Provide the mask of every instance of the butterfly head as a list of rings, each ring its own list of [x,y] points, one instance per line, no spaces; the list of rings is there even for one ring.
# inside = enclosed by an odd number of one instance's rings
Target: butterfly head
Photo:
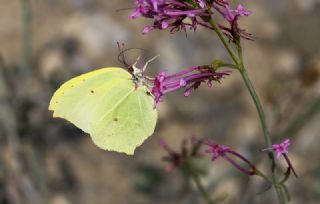
[[[159,55],[156,56],[147,61],[143,67],[144,68],[139,68],[136,66],[140,58],[140,55],[137,59],[133,65],[132,63],[132,65],[126,62],[125,56],[125,52],[130,51],[128,50],[136,49],[144,51],[146,51],[146,50],[139,48],[133,48],[123,49],[124,45],[123,43],[121,44],[118,42],[117,41],[119,51],[118,60],[123,63],[126,67],[128,72],[132,75],[132,79],[137,87],[139,87],[147,84],[145,81],[145,79],[150,79],[150,78],[144,75],[144,73],[149,63],[156,59]]]
[[[133,80],[137,86],[140,86],[145,85],[145,79],[148,78],[148,77],[144,75],[144,73],[149,63],[156,59],[156,58],[160,56],[158,55],[154,57],[147,61],[143,67],[144,68],[138,68],[136,65],[138,62],[140,58],[140,56],[139,56],[134,64],[128,68],[129,73],[131,73]]]

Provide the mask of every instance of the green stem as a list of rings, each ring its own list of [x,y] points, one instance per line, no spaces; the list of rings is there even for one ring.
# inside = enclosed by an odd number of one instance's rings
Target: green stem
[[[256,168],[254,172],[255,174],[256,175],[262,177],[264,180],[271,184],[273,183],[267,176],[257,169]]]
[[[241,45],[239,39],[237,42],[237,55],[235,52],[230,43],[226,39],[221,31],[212,18],[210,18],[209,23],[217,34],[219,38],[227,50],[234,62],[238,67],[238,69],[254,102],[255,105],[258,112],[261,123],[263,130],[263,134],[264,138],[267,148],[271,148],[272,144],[269,133],[268,129],[268,125],[266,119],[262,105],[257,94],[244,66]],[[280,204],[286,204],[285,196],[282,191],[278,181],[275,174],[275,160],[273,152],[269,152],[268,156],[270,161],[272,176],[272,182],[277,194]]]
[[[22,85],[24,95],[20,99],[21,101],[25,100],[29,100],[31,96],[30,89],[30,84],[32,80],[32,47],[33,33],[32,31],[33,19],[32,0],[20,0],[20,4],[22,13],[22,21],[23,21],[21,29],[21,57],[20,76],[23,86]],[[46,184],[46,180],[43,166],[40,161],[40,154],[38,153],[38,149],[31,141],[30,146],[30,154],[32,161],[32,165],[34,173],[36,178],[35,183],[39,189],[41,196],[41,203],[45,204],[49,203],[48,198],[48,192]],[[22,111],[28,111],[27,109]],[[30,140],[32,139],[30,135]]]
[[[24,88],[24,92],[27,96],[28,91],[29,93],[29,88],[30,78],[32,74],[31,71],[31,64],[32,42],[32,22],[33,18],[32,11],[32,7],[31,0],[20,0],[21,7],[22,11],[22,21],[23,19],[22,28],[22,38],[21,40],[22,44],[21,51],[22,49],[21,60],[20,74]]]
[[[263,108],[258,96],[250,79],[243,64],[242,57],[242,52],[240,52],[241,57],[241,61],[240,65],[239,70],[248,90],[253,100],[257,110],[261,123],[262,126],[264,139],[267,146],[267,148],[272,148],[272,144],[268,129],[268,126]],[[273,152],[269,151],[268,155],[271,166],[272,180],[273,185],[275,188],[279,201],[281,204],[285,204],[286,202],[285,196],[278,181],[277,180],[275,173],[275,160]],[[241,50],[240,45],[238,46],[240,49],[238,50]]]
[[[48,195],[48,191],[46,177],[45,175],[43,162],[42,162],[40,157],[39,148],[35,145],[30,142],[29,145],[28,145],[33,169],[35,184],[36,184],[38,189],[41,196],[42,203],[44,204],[48,204],[49,202]]]
[[[216,65],[211,64],[212,68],[216,71],[221,68],[224,68],[225,67],[233,69],[238,70],[238,66],[233,64],[223,63],[222,64]]]
[[[210,18],[209,23],[217,34],[220,39],[222,42],[224,46],[227,50],[234,62],[238,65],[240,64],[240,61],[237,56],[230,44],[228,43],[224,36],[224,35],[218,27],[217,25],[212,18]]]
[[[14,163],[15,164],[12,170],[15,172],[19,172],[19,174],[22,169],[21,150],[21,144],[19,136],[17,130],[17,123],[14,109],[12,105],[12,96],[10,92],[10,86],[8,80],[8,75],[6,71],[5,73],[5,64],[3,59],[1,55],[0,56],[0,87],[3,87],[4,93],[1,94],[2,105],[5,110],[6,110],[5,114],[0,114],[0,127],[7,138],[7,142],[9,147],[11,148],[13,153]]]
[[[250,80],[245,68],[243,67],[239,69],[241,75],[252,98],[254,102],[259,115],[260,120],[262,125],[264,139],[268,149],[272,147],[272,143],[269,135],[268,126],[266,121],[265,114],[263,110],[263,108],[257,94],[251,81],[252,80]],[[274,172],[274,163],[272,169]],[[273,155],[272,152],[271,155]]]
[[[202,196],[207,202],[209,204],[214,204],[214,201],[212,200],[202,184],[199,176],[194,170],[191,163],[190,158],[189,161],[188,160],[187,165],[188,171],[191,177],[194,181],[198,189]]]
[[[257,109],[260,120],[262,126],[264,139],[266,144],[267,148],[272,148],[272,144],[268,129],[268,126],[263,108],[258,96],[251,81],[243,64],[242,59],[241,61],[239,71],[242,77],[251,96]],[[275,173],[275,159],[273,154],[274,153],[270,151],[268,154],[269,159],[271,166],[272,178],[272,182],[274,186],[278,196],[279,201],[281,204],[285,204],[286,203],[285,196],[282,191],[278,181],[277,180]]]

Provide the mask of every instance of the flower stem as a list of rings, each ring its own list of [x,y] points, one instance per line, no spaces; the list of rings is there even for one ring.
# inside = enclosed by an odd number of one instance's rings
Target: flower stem
[[[227,50],[233,60],[236,64],[237,65],[241,64],[240,63],[240,61],[237,56],[233,49],[230,45],[226,40],[223,35],[223,34],[220,29],[219,29],[217,25],[212,18],[210,18],[209,23],[212,27],[214,31],[215,31],[219,38],[222,42],[224,46]]]
[[[238,69],[255,104],[260,120],[262,126],[264,139],[266,144],[267,148],[271,148],[272,144],[268,129],[268,125],[266,119],[262,105],[252,83],[250,79],[244,66],[242,52],[241,44],[240,43],[240,39],[236,42],[237,50],[237,54],[225,37],[217,25],[211,17],[209,23],[218,36],[221,41],[230,55],[234,62],[238,67]],[[279,202],[282,204],[286,204],[285,196],[277,179],[275,173],[275,159],[272,151],[268,153],[271,167],[272,178],[272,182],[277,194]]]
[[[263,131],[264,139],[267,146],[266,148],[270,148],[272,147],[272,143],[270,137],[269,138],[268,126],[266,120],[264,111],[253,85],[244,67],[240,68],[242,69],[239,69],[241,75],[252,98],[255,104],[256,108],[258,112],[262,127]],[[272,169],[274,169],[274,165],[273,163]],[[271,151],[271,155],[273,155]]]
[[[189,160],[187,163],[187,168],[189,173],[191,177],[194,181],[198,189],[202,196],[207,202],[209,204],[214,204],[214,202],[210,197],[208,193],[205,189],[201,182],[200,178],[197,172],[196,173],[192,166],[190,159]]]
[[[268,129],[268,126],[263,108],[258,96],[251,81],[243,64],[242,59],[241,61],[239,71],[252,98],[256,107],[261,123],[262,126],[264,139],[267,146],[267,148],[271,148],[272,144]],[[285,204],[286,203],[285,196],[282,190],[281,191],[281,186],[279,186],[279,182],[277,180],[275,173],[275,160],[273,152],[269,151],[268,155],[271,167],[272,177],[272,182],[274,186],[278,196],[279,201],[281,204]]]
[[[241,46],[239,42],[237,46],[239,51],[240,61],[239,71],[242,77],[243,81],[244,81],[249,92],[258,112],[258,113],[262,127],[264,140],[267,146],[267,148],[271,148],[272,144],[268,128],[268,124],[265,116],[263,108],[257,93],[255,90],[253,85],[243,64],[241,48]],[[271,167],[272,178],[272,182],[278,196],[279,201],[281,204],[285,204],[286,202],[285,196],[278,181],[277,180],[275,173],[275,161],[274,157],[273,152],[269,151],[268,155]]]
[[[22,56],[21,54],[20,74],[19,72],[23,85],[24,89],[22,93],[24,93],[26,97],[27,96],[29,92],[30,86],[30,77],[32,76],[31,69],[31,63],[32,41],[32,24],[33,20],[32,5],[31,0],[20,0],[21,7],[23,16],[23,22],[21,30],[22,30],[22,38],[21,40],[22,44],[21,48]]]
[[[264,180],[271,184],[273,183],[267,176],[257,169],[256,168],[254,172],[255,174],[256,175],[262,177],[264,179],[266,179]]]

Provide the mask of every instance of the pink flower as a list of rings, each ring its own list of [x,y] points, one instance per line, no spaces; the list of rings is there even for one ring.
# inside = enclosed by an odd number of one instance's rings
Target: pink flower
[[[236,14],[236,15],[243,16],[248,16],[252,14],[252,12],[247,10],[245,10],[245,9],[240,3],[234,11]]]
[[[188,140],[183,140],[182,143],[180,152],[172,150],[165,140],[161,139],[159,143],[162,148],[167,152],[167,155],[163,157],[163,160],[168,162],[169,163],[165,168],[166,171],[169,172],[181,166],[187,162],[190,158],[200,158],[203,156],[199,151],[202,141],[197,139],[193,136],[194,137],[191,137],[188,145]]]
[[[235,10],[231,9],[229,3],[225,1],[215,4],[212,5],[214,9],[220,13],[228,22],[232,23],[237,20],[237,17],[240,16],[248,16],[252,14],[252,12],[247,10],[242,6],[244,5],[239,4]]]
[[[236,168],[243,173],[249,175],[253,175],[256,168],[250,161],[240,154],[234,151],[229,147],[216,144],[208,140],[203,143],[210,147],[210,149],[206,150],[206,153],[208,153],[212,155],[211,161],[212,160],[213,161],[220,157],[221,157],[230,163]],[[250,168],[250,169],[243,168],[242,166],[238,164],[235,160],[228,156],[230,154],[234,156],[234,157],[239,159],[246,163]]]
[[[147,33],[154,29],[165,30],[163,29],[171,28],[171,33],[178,32],[176,31],[182,30],[186,31],[187,27],[192,30],[196,30],[198,24],[200,24],[201,19],[198,19],[198,17],[209,16],[210,14],[206,5],[205,0],[194,0],[193,2],[180,0],[135,0],[135,11],[131,14],[129,18],[134,19],[141,16],[148,18],[154,19],[153,25],[149,25],[143,30],[143,34]],[[191,23],[184,20],[189,19]]]
[[[290,139],[287,139],[282,142],[278,144],[273,144],[272,146],[272,150],[276,152],[276,158],[279,159],[282,154],[287,163],[288,167],[288,174],[289,174],[291,170],[295,176],[298,177],[287,154],[288,154],[288,147],[291,143],[290,144]]]
[[[195,31],[199,25],[210,29],[214,29],[208,22],[208,17],[209,17],[216,12],[226,19],[230,26],[229,28],[222,25],[218,25],[223,29],[225,35],[233,40],[241,37],[247,39],[251,39],[250,34],[245,32],[245,30],[239,28],[238,23],[238,18],[244,16],[249,16],[252,12],[248,11],[240,4],[234,9],[232,9],[227,0],[177,0],[135,0],[135,11],[130,16],[131,20],[141,16],[148,18],[153,19],[153,25],[147,25],[143,30],[143,35],[155,29],[163,30],[170,29],[171,34],[181,30],[185,31],[188,29]]]
[[[206,144],[210,146],[211,148],[206,151],[206,153],[208,153],[212,155],[212,156],[211,160],[213,161],[220,157],[225,157],[227,152],[231,151],[231,148],[227,146],[222,146],[214,143],[208,142]]]
[[[244,8],[240,3],[235,10],[231,9],[230,5],[229,4],[226,0],[216,0],[216,3],[212,4],[212,7],[228,22],[230,27],[227,27],[223,25],[219,24],[219,27],[223,30],[225,35],[231,40],[234,40],[240,38],[251,40],[251,34],[248,33],[244,30],[239,28],[238,21],[239,17],[252,15],[251,14],[253,13]]]
[[[287,149],[290,144],[290,139],[286,139],[286,140],[279,144],[274,144],[273,143],[272,148],[276,153],[276,158],[279,159],[281,155],[286,154],[288,154],[288,150]]]
[[[162,96],[170,92],[177,90],[181,88],[185,89],[184,96],[189,96],[192,90],[194,90],[198,88],[202,82],[206,82],[210,88],[213,80],[219,82],[223,77],[228,76],[230,72],[226,71],[220,72],[213,71],[209,66],[199,66],[186,69],[171,75],[167,75],[167,71],[162,71],[157,75],[153,81],[153,86],[151,90],[152,93],[155,98],[154,107],[156,107],[156,105],[160,100]]]

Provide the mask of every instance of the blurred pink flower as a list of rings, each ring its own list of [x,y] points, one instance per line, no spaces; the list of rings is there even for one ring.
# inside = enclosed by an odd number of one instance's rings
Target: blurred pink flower
[[[220,157],[221,157],[230,163],[236,168],[243,173],[249,175],[253,175],[256,168],[250,161],[240,154],[232,150],[230,147],[226,146],[219,145],[208,140],[207,140],[203,143],[210,146],[210,149],[206,150],[206,153],[208,153],[212,155],[211,161],[212,160],[213,161]],[[243,168],[243,167],[239,165],[236,161],[228,156],[228,154],[230,154],[241,160],[247,164],[250,168],[250,169]]]
[[[290,144],[290,139],[287,139],[281,143],[277,144],[273,144],[272,147],[272,148],[276,153],[276,158],[279,159],[281,155],[286,154],[288,154],[288,150],[287,149]]]
[[[287,154],[288,154],[288,147],[291,143],[290,144],[290,139],[287,139],[282,142],[278,144],[273,144],[272,146],[272,150],[275,151],[276,155],[276,158],[279,159],[282,154],[288,165],[288,172],[289,174],[291,170],[295,176],[298,177]]]

